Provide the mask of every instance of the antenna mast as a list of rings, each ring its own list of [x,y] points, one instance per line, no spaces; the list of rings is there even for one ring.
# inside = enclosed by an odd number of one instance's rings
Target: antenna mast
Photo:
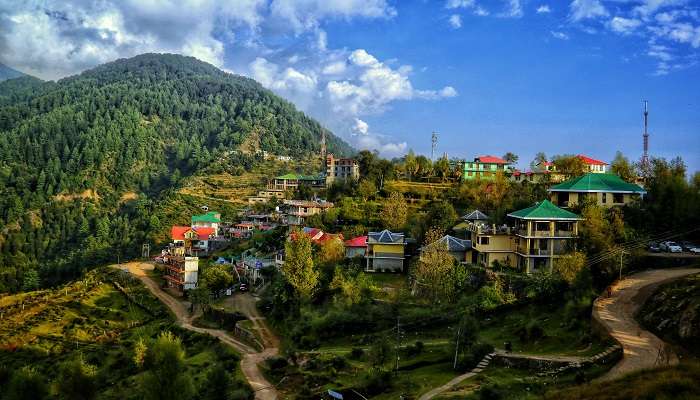
[[[643,143],[643,147],[642,166],[646,168],[648,165],[649,160],[648,159],[648,141],[649,137],[648,128],[648,101],[644,100],[644,126]]]
[[[432,132],[431,143],[432,143],[431,154],[431,161],[434,161],[434,157],[438,139],[438,135],[436,132]]]

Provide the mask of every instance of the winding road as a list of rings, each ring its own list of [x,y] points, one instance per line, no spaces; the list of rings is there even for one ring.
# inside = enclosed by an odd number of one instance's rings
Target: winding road
[[[674,365],[678,363],[678,357],[666,343],[652,333],[643,329],[635,320],[635,314],[657,287],[663,284],[685,276],[700,273],[700,268],[676,268],[670,269],[649,270],[628,276],[614,284],[611,288],[611,297],[601,296],[593,304],[593,319],[603,326],[607,331],[623,348],[623,359],[607,373],[598,380],[607,381],[615,379],[634,371],[651,368],[664,364]]]
[[[242,355],[241,364],[242,372],[255,394],[255,399],[262,400],[274,400],[278,398],[278,393],[276,389],[264,376],[260,370],[259,364],[267,358],[272,357],[278,354],[279,340],[269,329],[255,306],[255,301],[250,295],[236,296],[239,308],[252,322],[256,329],[260,332],[263,339],[264,350],[260,352],[235,338],[224,330],[202,328],[191,325],[194,316],[189,313],[187,305],[162,290],[158,284],[148,276],[147,272],[155,267],[150,263],[132,262],[112,267],[121,269],[125,268],[133,275],[140,279],[149,290],[156,297],[172,311],[176,317],[177,324],[186,329],[196,332],[210,335],[217,338],[234,349]]]

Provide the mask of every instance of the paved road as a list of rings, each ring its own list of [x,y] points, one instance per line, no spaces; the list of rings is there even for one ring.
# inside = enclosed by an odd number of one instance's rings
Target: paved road
[[[634,317],[639,308],[643,305],[645,301],[659,285],[685,276],[700,273],[700,268],[681,268],[676,269],[651,270],[639,273],[626,277],[612,286],[612,294],[609,298],[605,295],[600,297],[594,302],[593,311],[593,318],[603,325],[608,332],[622,345],[624,352],[623,359],[599,380],[604,381],[612,380],[637,370],[651,368],[663,364],[678,364],[678,357],[667,344],[652,333],[645,330],[639,326]]]
[[[126,267],[130,273],[139,278],[151,292],[155,296],[162,302],[175,314],[177,323],[185,329],[214,336],[237,351],[242,354],[241,366],[242,372],[255,393],[255,399],[262,400],[274,400],[278,398],[277,390],[263,375],[260,370],[258,364],[262,362],[267,358],[278,354],[278,341],[268,328],[259,314],[253,300],[242,312],[250,312],[254,326],[265,326],[258,329],[268,337],[264,343],[266,347],[263,351],[259,352],[250,346],[241,342],[223,330],[201,328],[192,325],[192,320],[194,316],[190,315],[186,304],[174,298],[161,289],[157,283],[147,275],[146,271],[154,269],[153,264],[148,263],[130,262],[132,263],[121,264],[121,268]],[[273,347],[267,347],[268,343],[276,345]]]

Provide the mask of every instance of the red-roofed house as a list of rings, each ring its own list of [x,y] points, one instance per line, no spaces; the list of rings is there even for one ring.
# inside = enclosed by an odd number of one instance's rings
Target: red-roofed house
[[[509,176],[512,171],[509,162],[499,157],[488,155],[483,155],[485,156],[476,157],[473,162],[464,161],[464,172],[462,176],[463,180],[482,179],[493,179],[499,171]]]
[[[186,252],[189,252],[195,254],[207,251],[209,247],[209,241],[216,232],[215,228],[211,227],[200,227],[194,228],[187,226],[173,226],[171,229],[171,236],[173,243],[177,246],[182,246]]]
[[[367,236],[361,236],[348,240],[344,242],[346,251],[346,258],[360,257],[364,257],[366,253],[367,247]]]
[[[606,169],[608,164],[602,161],[591,158],[581,154],[575,156],[582,160],[588,168],[590,172],[595,173],[606,173]]]

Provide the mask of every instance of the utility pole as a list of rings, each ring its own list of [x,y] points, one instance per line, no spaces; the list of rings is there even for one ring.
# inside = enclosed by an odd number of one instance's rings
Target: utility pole
[[[461,332],[461,322],[459,326],[458,326],[456,342],[455,353],[453,365],[453,370],[456,370],[457,363],[458,357],[458,351],[460,338]]]
[[[438,139],[438,135],[436,132],[432,132],[431,143],[431,161],[434,161],[435,152],[437,144]]]
[[[648,127],[648,101],[644,99],[644,113],[643,111],[644,119],[644,123],[643,144],[643,148],[642,165],[646,173],[646,169],[648,166],[648,142],[649,138]]]
[[[400,358],[399,354],[400,348],[400,317],[397,311],[397,322],[396,331],[397,329],[396,338],[396,351],[395,370],[395,374],[398,374],[399,366],[399,362]]]
[[[623,256],[625,253],[625,251],[621,249],[620,252],[620,260],[619,277],[620,282],[622,279],[623,260]]]

